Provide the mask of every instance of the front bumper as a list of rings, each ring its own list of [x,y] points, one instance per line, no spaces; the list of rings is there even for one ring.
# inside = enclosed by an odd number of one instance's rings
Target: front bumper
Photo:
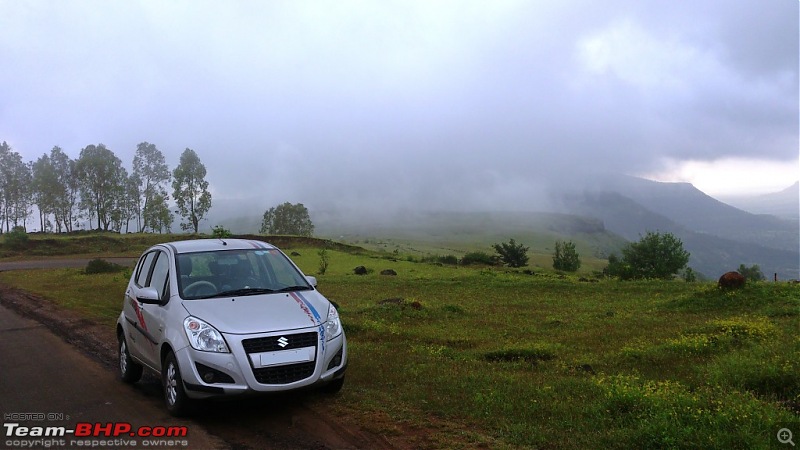
[[[186,347],[176,352],[187,395],[192,398],[202,398],[286,391],[322,385],[344,376],[347,364],[347,351],[346,338],[343,332],[329,341],[325,339],[321,327],[288,332],[247,335],[223,334],[231,353],[205,352]]]

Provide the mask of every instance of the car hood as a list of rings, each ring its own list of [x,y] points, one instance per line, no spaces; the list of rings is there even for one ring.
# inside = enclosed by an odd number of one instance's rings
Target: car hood
[[[289,330],[318,326],[327,319],[329,302],[316,291],[297,291],[295,292],[195,300],[187,300],[183,302],[184,307],[191,315],[207,322],[221,332],[233,334],[247,334]]]

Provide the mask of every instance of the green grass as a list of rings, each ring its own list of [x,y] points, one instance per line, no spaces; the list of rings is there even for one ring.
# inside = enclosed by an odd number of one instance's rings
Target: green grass
[[[800,338],[800,285],[757,283],[738,291],[721,291],[711,284],[655,281],[585,283],[546,272],[531,275],[497,268],[469,268],[416,263],[401,258],[328,250],[330,261],[326,275],[317,275],[320,291],[339,304],[350,347],[349,379],[337,400],[318,400],[371,430],[390,436],[408,436],[408,430],[424,430],[415,445],[444,448],[527,448],[768,448],[775,423],[800,421]],[[78,269],[0,273],[0,280],[39,293],[111,326],[119,311],[126,280],[119,274],[82,275]],[[320,260],[317,247],[296,247],[294,260],[309,276],[317,272]],[[372,270],[369,275],[353,275],[353,268],[362,265]],[[397,276],[379,275],[382,269],[395,269]],[[405,301],[381,302],[401,298]]]
[[[77,311],[88,318],[103,324],[113,327],[121,309],[124,294],[130,274],[130,269],[117,273],[85,274],[83,269],[38,269],[32,270],[0,272],[0,282],[13,285],[33,293],[41,295],[62,307]]]

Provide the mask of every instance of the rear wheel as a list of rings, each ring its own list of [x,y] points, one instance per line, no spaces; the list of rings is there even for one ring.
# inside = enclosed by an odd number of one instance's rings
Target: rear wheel
[[[167,410],[174,416],[180,416],[185,415],[188,411],[191,401],[187,396],[185,390],[179,367],[174,353],[171,352],[166,355],[162,368],[162,380],[164,391],[164,397]]]
[[[143,367],[132,359],[128,350],[127,343],[123,333],[120,333],[118,339],[119,361],[120,377],[124,382],[133,384],[140,380],[142,375]]]

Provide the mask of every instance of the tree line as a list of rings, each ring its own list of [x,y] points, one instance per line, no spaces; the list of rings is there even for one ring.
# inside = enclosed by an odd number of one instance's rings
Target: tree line
[[[154,144],[143,142],[137,145],[130,174],[115,153],[102,144],[85,146],[81,151],[78,158],[73,160],[57,145],[35,161],[27,162],[4,141],[0,146],[0,233],[19,227],[26,232],[28,221],[33,215],[35,207],[43,232],[71,232],[85,220],[100,231],[131,232],[131,222],[135,223],[134,231],[171,232],[175,216],[169,206],[170,196],[167,187],[172,186],[172,196],[181,220],[180,229],[197,233],[200,221],[211,208],[211,196],[206,179],[206,169],[193,149],[185,148],[176,168],[170,172],[163,154]]]

